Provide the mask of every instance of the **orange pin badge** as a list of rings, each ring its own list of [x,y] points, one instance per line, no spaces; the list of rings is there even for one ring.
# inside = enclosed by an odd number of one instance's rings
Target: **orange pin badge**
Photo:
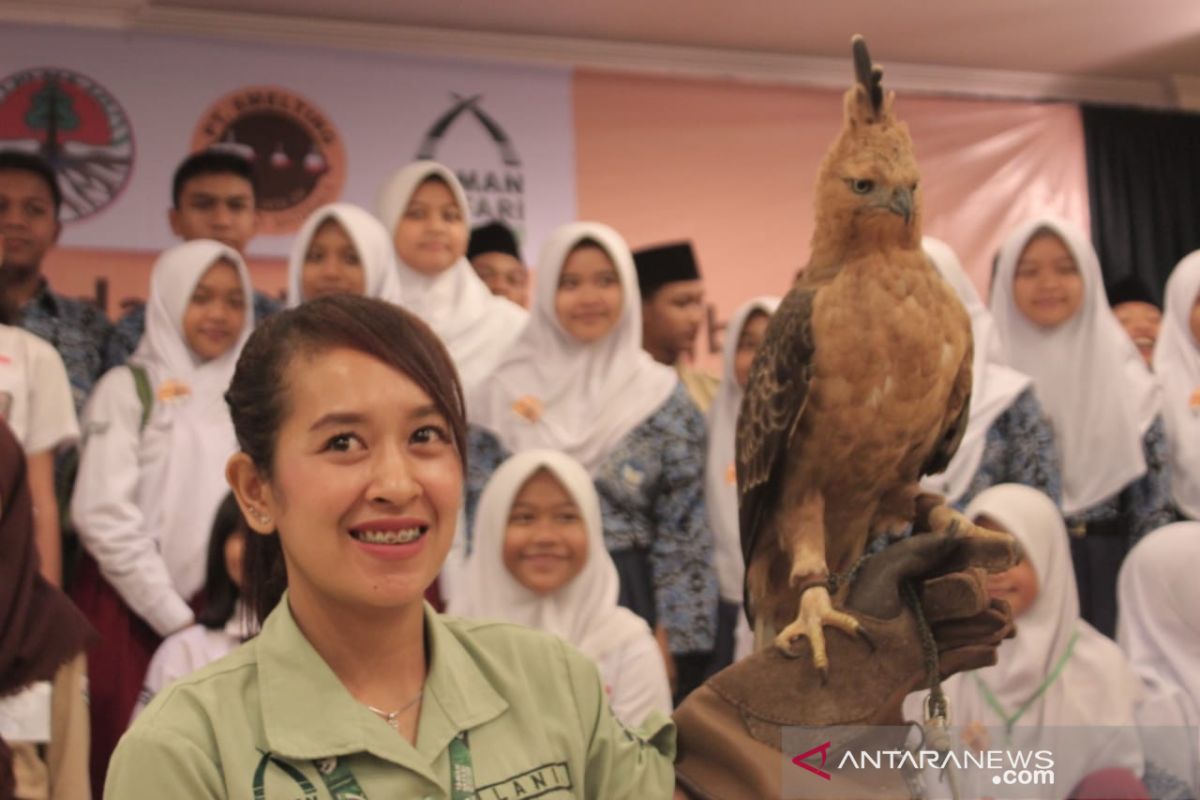
[[[517,399],[512,406],[513,412],[532,423],[538,421],[542,414],[543,408],[539,399],[533,396],[527,395]]]
[[[157,391],[157,398],[161,403],[170,404],[184,399],[190,395],[191,391],[189,386],[183,382],[172,379],[169,379],[161,383]]]

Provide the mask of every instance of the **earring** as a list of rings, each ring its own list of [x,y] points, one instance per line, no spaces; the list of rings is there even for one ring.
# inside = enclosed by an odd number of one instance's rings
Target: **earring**
[[[254,515],[257,521],[261,524],[265,525],[270,524],[271,520],[270,515],[260,510],[256,509],[255,508]]]

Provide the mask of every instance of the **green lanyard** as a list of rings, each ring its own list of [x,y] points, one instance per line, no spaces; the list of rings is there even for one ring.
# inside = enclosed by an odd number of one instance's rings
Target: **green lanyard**
[[[466,732],[460,732],[449,744],[451,800],[472,800],[476,797],[474,781],[473,766]],[[336,758],[318,760],[314,764],[333,800],[367,800],[367,796],[344,760]]]
[[[1016,723],[1058,678],[1072,655],[1079,634],[1076,630],[1069,641],[1065,651],[1049,674],[1032,695],[1011,715],[1006,712],[990,689],[979,676],[977,672],[972,672],[979,690],[990,707],[1005,723],[1006,736],[1011,738],[1012,730]]]

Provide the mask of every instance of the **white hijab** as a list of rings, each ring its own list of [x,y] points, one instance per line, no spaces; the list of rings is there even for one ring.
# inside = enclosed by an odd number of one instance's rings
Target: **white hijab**
[[[530,322],[471,404],[473,422],[494,432],[510,453],[543,447],[568,453],[592,472],[601,466],[605,457],[629,432],[664,404],[679,383],[674,369],[658,363],[642,349],[641,300],[630,250],[617,232],[603,224],[579,222],[562,226],[553,233],[541,251]],[[555,297],[563,264],[574,247],[586,238],[599,243],[616,267],[623,293],[620,315],[613,329],[604,338],[592,343],[579,342],[562,327],[555,310]],[[514,411],[514,404],[522,398],[535,398],[542,408],[535,422]]]
[[[752,299],[737,309],[726,328],[722,352],[723,364],[722,381],[708,415],[708,445],[705,480],[705,500],[715,544],[714,558],[721,598],[740,604],[743,598],[744,562],[741,548],[737,490],[734,469],[736,426],[744,391],[737,381],[735,367],[739,339],[748,319],[756,312],[772,315],[781,301],[778,297],[763,296]]]
[[[1193,337],[1190,327],[1190,315],[1200,289],[1200,250],[1187,256],[1176,266],[1167,283],[1164,319],[1153,359],[1155,373],[1163,386],[1164,418],[1171,457],[1171,473],[1173,496],[1177,505],[1189,518],[1200,520],[1200,406],[1193,407],[1192,396],[1200,387],[1200,347]]]
[[[1038,577],[1038,595],[1032,605],[1016,620],[1017,635],[999,645],[997,665],[972,672],[956,674],[942,684],[950,706],[951,724],[957,729],[979,723],[991,730],[1003,731],[1006,722],[995,712],[978,685],[981,680],[1008,715],[1014,713],[1036,693],[1056,667],[1062,664],[1058,676],[1019,718],[1013,728],[1013,743],[1023,747],[1035,736],[1038,744],[1054,752],[1055,795],[1063,798],[1088,774],[1103,767],[1127,767],[1140,777],[1145,766],[1134,720],[1134,706],[1141,692],[1133,672],[1117,645],[1080,619],[1076,585],[1068,545],[1068,535],[1059,510],[1050,498],[1030,486],[1003,484],[986,489],[966,508],[965,515],[973,519],[984,514],[1018,538]],[[921,696],[911,695],[904,706],[907,717],[918,719]],[[1005,743],[992,741],[994,747],[1003,747]],[[1070,646],[1072,654],[1062,662]]]
[[[302,302],[302,279],[306,256],[313,236],[327,220],[333,220],[340,224],[355,248],[363,271],[364,283],[364,296],[383,300],[397,305],[401,304],[400,280],[396,264],[392,238],[378,220],[361,207],[347,203],[332,203],[319,208],[309,215],[294,241],[289,261],[287,307],[294,308]]]
[[[633,612],[618,605],[619,575],[604,543],[600,504],[592,479],[579,463],[564,454],[549,450],[529,450],[507,459],[494,473],[480,497],[474,535],[475,546],[465,565],[462,590],[451,599],[448,611],[457,616],[495,618],[550,632],[564,639],[592,659],[598,660],[636,638],[646,636],[650,631],[645,621]],[[503,564],[502,551],[512,504],[528,480],[544,468],[558,480],[580,509],[588,539],[587,560],[579,575],[551,595],[538,595],[519,583]]]
[[[1108,304],[1097,257],[1087,237],[1071,223],[1051,217],[1027,222],[1010,235],[1000,250],[990,305],[1010,365],[1033,378],[1038,399],[1052,422],[1063,478],[1063,510],[1069,517],[1112,497],[1146,472],[1142,439],[1161,409],[1158,387],[1135,346],[1116,319]],[[1026,319],[1013,300],[1013,282],[1019,257],[1036,232],[1043,228],[1056,232],[1075,259],[1083,280],[1083,301],[1075,316],[1049,332]]]
[[[925,252],[944,279],[955,291],[970,317],[974,342],[972,391],[968,426],[958,450],[945,472],[925,478],[921,483],[929,490],[944,494],[950,503],[955,503],[967,492],[982,462],[986,447],[988,431],[999,416],[1004,413],[1033,382],[1031,378],[1006,365],[1002,346],[995,329],[995,323],[953,250],[942,241],[925,236],[921,242]]]
[[[212,240],[194,240],[166,250],[156,261],[151,276],[145,331],[129,362],[146,369],[154,393],[153,426],[169,428],[169,442],[163,476],[162,519],[148,521],[158,534],[160,550],[176,587],[184,598],[190,597],[204,585],[206,554],[212,517],[228,491],[225,476],[225,463],[238,448],[224,395],[232,378],[239,355],[254,326],[252,285],[242,257],[233,249]],[[184,339],[183,318],[195,288],[210,267],[223,258],[237,267],[245,298],[245,321],[234,346],[222,356],[200,364]],[[165,399],[164,385],[170,383],[187,387],[187,395]]]
[[[1118,642],[1130,660],[1145,689],[1145,696],[1138,708],[1138,722],[1147,728],[1188,725],[1193,728],[1191,742],[1192,750],[1177,768],[1178,777],[1188,780],[1194,790],[1200,790],[1200,665],[1200,563],[1200,522],[1183,522],[1165,526],[1147,535],[1131,551],[1122,566],[1118,580],[1119,616],[1117,634]]]
[[[493,295],[463,256],[439,275],[429,276],[414,270],[397,257],[401,296],[405,307],[429,325],[445,344],[456,366],[465,391],[469,392],[489,374],[520,333],[528,318],[526,311],[504,298]],[[378,201],[379,217],[389,235],[390,240],[414,193],[427,178],[437,175],[449,186],[462,212],[464,223],[469,228],[469,208],[464,190],[454,172],[444,165],[431,161],[416,161],[401,169],[384,185]]]

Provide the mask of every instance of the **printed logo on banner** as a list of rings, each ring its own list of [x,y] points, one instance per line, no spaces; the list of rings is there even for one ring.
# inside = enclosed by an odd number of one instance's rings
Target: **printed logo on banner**
[[[252,151],[258,178],[258,205],[262,215],[262,233],[284,234],[296,231],[312,211],[339,198],[346,179],[346,159],[341,136],[328,116],[310,101],[287,89],[267,86],[252,86],[239,89],[221,98],[204,113],[193,135],[191,146],[194,152],[218,143],[242,145]]]
[[[72,70],[53,67],[37,67],[11,74],[0,81],[0,147],[42,154],[55,170],[63,197],[61,220],[67,222],[89,217],[112,205],[128,183],[134,161],[134,145],[132,129],[128,116],[110,92],[90,78]]]
[[[498,121],[482,107],[483,95],[463,96],[455,93],[451,95],[453,103],[429,128],[416,154],[417,159],[441,160],[454,169],[466,193],[472,219],[476,222],[489,219],[503,222],[521,233],[524,229],[524,194],[525,182],[520,158],[512,141]],[[454,124],[463,119],[472,120],[480,126],[494,146],[495,153],[491,159],[478,154],[464,158],[459,154],[452,158],[438,159],[438,152]]]

